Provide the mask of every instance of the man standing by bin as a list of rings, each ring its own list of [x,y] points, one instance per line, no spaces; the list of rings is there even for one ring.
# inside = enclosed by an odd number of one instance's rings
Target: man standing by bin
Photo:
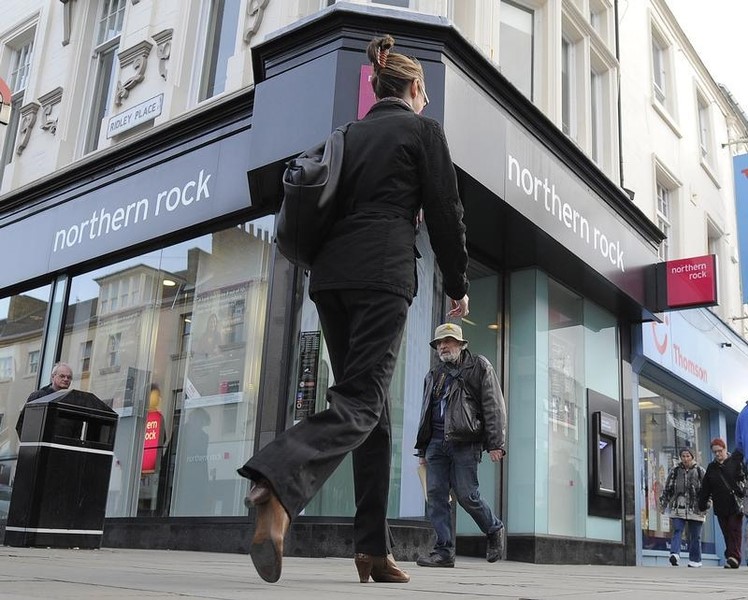
[[[426,464],[428,515],[437,537],[433,551],[427,556],[418,557],[417,565],[427,567],[453,567],[455,560],[455,544],[449,500],[450,491],[487,537],[486,560],[495,563],[501,556],[501,539],[504,526],[479,493],[477,471],[483,449],[487,450],[492,461],[497,463],[504,455],[506,412],[504,400],[495,371],[486,357],[469,352],[460,325],[445,323],[437,327],[430,345],[437,350],[440,364],[431,370],[426,377],[421,417],[415,446],[421,464]]]
[[[50,384],[39,389],[31,393],[26,400],[26,403],[56,392],[63,389],[68,389],[72,381],[73,374],[70,366],[66,363],[62,362],[58,362],[53,367],[51,377]],[[18,435],[20,438],[24,417],[24,406],[20,413],[15,427]]]

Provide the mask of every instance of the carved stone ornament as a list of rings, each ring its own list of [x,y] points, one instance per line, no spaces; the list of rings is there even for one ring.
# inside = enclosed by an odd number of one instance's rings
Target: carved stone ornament
[[[168,28],[152,36],[152,39],[156,42],[157,48],[157,56],[159,60],[158,65],[159,73],[165,81],[167,78],[167,64],[170,56],[173,32],[173,28]]]
[[[153,45],[150,41],[145,40],[132,47],[123,51],[118,54],[121,70],[132,65],[135,71],[134,75],[123,81],[118,81],[114,101],[116,106],[121,106],[123,102],[129,95],[129,91],[138,84],[143,81],[145,71],[147,64],[147,58]]]
[[[63,87],[58,87],[42,96],[38,99],[42,109],[42,123],[39,128],[55,135],[58,123],[58,117],[51,118],[51,115],[55,106],[61,102],[63,91]]]
[[[265,9],[269,3],[269,0],[248,0],[246,15],[247,13],[246,24],[244,34],[244,41],[249,44],[261,25]]]
[[[59,0],[64,5],[63,12],[63,34],[62,45],[65,46],[69,44],[70,40],[71,29],[72,19],[72,3],[75,0]]]
[[[34,101],[20,108],[20,125],[18,135],[18,143],[16,147],[16,154],[21,155],[27,146],[31,133],[32,129],[37,117],[37,114],[40,104]]]

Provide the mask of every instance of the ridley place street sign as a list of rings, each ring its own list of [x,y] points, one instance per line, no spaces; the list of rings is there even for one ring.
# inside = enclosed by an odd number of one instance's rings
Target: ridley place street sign
[[[164,96],[163,93],[157,96],[143,102],[123,112],[112,116],[108,121],[106,138],[110,138],[150,121],[161,115],[163,106],[163,100]]]

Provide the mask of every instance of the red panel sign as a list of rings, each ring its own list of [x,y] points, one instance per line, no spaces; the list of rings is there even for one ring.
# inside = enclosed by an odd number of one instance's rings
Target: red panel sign
[[[377,100],[373,90],[371,82],[371,77],[373,73],[373,67],[367,64],[361,66],[359,87],[357,119],[362,119]]]
[[[163,416],[158,410],[152,410],[148,412],[145,428],[144,446],[141,472],[145,474],[150,473],[155,473],[161,448],[160,444],[163,421]]]
[[[667,294],[667,305],[671,308],[693,306],[705,306],[717,304],[716,255],[707,255],[703,256],[669,261],[665,262]]]

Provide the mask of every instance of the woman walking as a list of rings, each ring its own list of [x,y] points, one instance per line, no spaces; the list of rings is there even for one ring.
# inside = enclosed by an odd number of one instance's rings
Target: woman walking
[[[390,476],[391,448],[389,389],[409,306],[415,294],[415,217],[422,207],[431,242],[452,307],[447,315],[456,318],[468,315],[465,234],[454,166],[439,122],[419,115],[428,103],[422,66],[414,59],[392,51],[394,39],[388,35],[371,41],[366,53],[373,66],[372,86],[378,100],[362,120],[351,124],[346,132],[343,168],[338,194],[340,205],[349,207],[334,227],[311,268],[310,296],[316,304],[336,383],[327,391],[328,409],[308,417],[276,438],[238,470],[253,482],[247,500],[257,508],[256,528],[249,553],[261,578],[272,583],[280,578],[284,536],[294,519],[348,454],[352,451],[356,510],[353,527],[355,563],[361,581],[406,583],[410,577],[394,563],[386,515]]]
[[[680,452],[680,463],[671,469],[666,481],[660,500],[661,511],[670,517],[673,528],[673,533],[670,545],[671,552],[669,560],[672,566],[678,566],[681,546],[682,534],[687,523],[688,526],[689,556],[688,567],[698,568],[702,566],[701,557],[701,533],[706,514],[698,508],[700,490],[705,472],[703,468],[696,464],[695,458],[690,448],[683,448]]]
[[[699,510],[706,511],[710,497],[726,544],[725,556],[726,560],[724,567],[736,569],[740,567],[741,557],[741,541],[743,516],[742,509],[742,501],[745,494],[745,472],[743,464],[743,456],[738,452],[731,454],[727,452],[725,442],[720,438],[714,438],[711,443],[711,448],[715,458],[708,466],[702,482],[702,486],[699,498]]]

